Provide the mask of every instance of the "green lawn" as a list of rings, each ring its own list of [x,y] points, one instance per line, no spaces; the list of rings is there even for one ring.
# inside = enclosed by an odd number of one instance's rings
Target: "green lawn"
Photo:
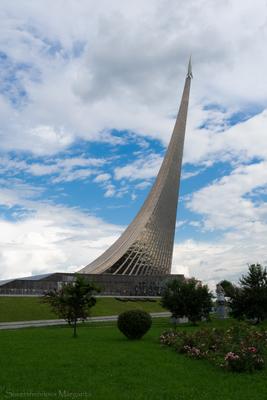
[[[0,297],[0,322],[24,321],[31,320],[53,319],[58,318],[50,309],[50,307],[46,304],[41,303],[39,298],[35,297]],[[134,302],[130,301],[126,302],[122,302],[112,298],[104,297],[106,298],[97,298],[97,302],[96,306],[92,308],[92,316],[116,315],[123,311],[136,308],[142,309],[149,312],[155,312],[166,311],[160,306],[159,301],[155,302],[141,302],[143,301]]]
[[[79,336],[76,340],[71,337],[71,329],[66,327],[35,328],[13,331],[0,331],[0,342],[1,346],[0,357],[0,398],[22,398],[31,399],[54,398],[77,398],[102,400],[177,400],[267,400],[267,372],[263,371],[252,374],[234,374],[216,368],[205,361],[192,360],[176,353],[172,349],[160,346],[158,339],[159,335],[167,326],[166,320],[155,320],[150,332],[140,341],[130,341],[124,338],[114,325],[108,324],[87,325],[80,327],[78,331]],[[22,394],[26,392],[32,393],[27,395]]]

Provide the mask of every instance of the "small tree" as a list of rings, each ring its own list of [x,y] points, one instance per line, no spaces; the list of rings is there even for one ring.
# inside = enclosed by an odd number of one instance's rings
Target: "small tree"
[[[231,314],[236,318],[240,319],[245,318],[254,319],[258,323],[262,321],[267,318],[267,273],[266,268],[264,268],[259,264],[251,264],[248,269],[248,275],[243,275],[239,282],[240,286],[235,287],[233,293],[230,297],[230,306],[232,310]]]
[[[202,283],[193,278],[186,280],[175,280],[168,282],[162,296],[161,305],[172,313],[172,317],[176,319],[179,318],[186,317],[194,324],[202,319],[202,317],[208,318],[212,307],[212,294],[209,290],[207,285],[202,285]]]
[[[96,299],[93,295],[93,293],[101,291],[95,285],[87,281],[84,277],[77,275],[75,281],[63,285],[61,289],[49,291],[42,298],[44,302],[49,304],[57,315],[67,321],[69,325],[73,327],[73,337],[77,338],[77,323],[78,319],[85,320],[87,319],[90,313],[90,308],[96,304]]]
[[[226,297],[231,297],[234,292],[235,288],[233,284],[229,281],[227,280],[223,280],[219,282],[219,284],[223,289]]]

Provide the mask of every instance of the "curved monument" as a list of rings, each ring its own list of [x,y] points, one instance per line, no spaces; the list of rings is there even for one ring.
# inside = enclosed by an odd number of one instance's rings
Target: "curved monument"
[[[79,273],[92,274],[137,275],[161,275],[170,274],[171,270],[173,247],[175,231],[176,217],[181,170],[185,132],[191,81],[192,77],[191,60],[189,60],[189,64],[180,106],[178,114],[171,139],[162,164],[154,184],[140,211],[132,222],[113,245],[106,250],[103,254],[91,263],[79,271]]]

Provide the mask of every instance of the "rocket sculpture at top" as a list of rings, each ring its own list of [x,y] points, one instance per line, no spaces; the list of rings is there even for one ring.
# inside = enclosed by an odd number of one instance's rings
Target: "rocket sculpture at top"
[[[190,86],[192,77],[191,59],[190,59],[180,106],[170,142],[160,169],[154,184],[142,207],[132,222],[117,240],[114,244],[109,247],[101,256],[79,271],[81,273],[96,274],[147,275],[162,275],[169,274],[171,270],[173,248],[175,231],[177,207],[181,173],[181,169],[190,90]]]

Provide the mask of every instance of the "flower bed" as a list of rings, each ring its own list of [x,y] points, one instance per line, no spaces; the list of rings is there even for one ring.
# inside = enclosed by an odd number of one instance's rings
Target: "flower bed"
[[[247,371],[251,372],[265,368],[267,349],[267,331],[261,330],[257,330],[253,327],[240,323],[233,326],[227,330],[212,328],[214,329],[203,328],[195,332],[190,332],[169,330],[162,333],[160,337],[160,344],[172,347],[178,352],[195,359],[206,359],[215,364],[230,371],[242,372]]]

